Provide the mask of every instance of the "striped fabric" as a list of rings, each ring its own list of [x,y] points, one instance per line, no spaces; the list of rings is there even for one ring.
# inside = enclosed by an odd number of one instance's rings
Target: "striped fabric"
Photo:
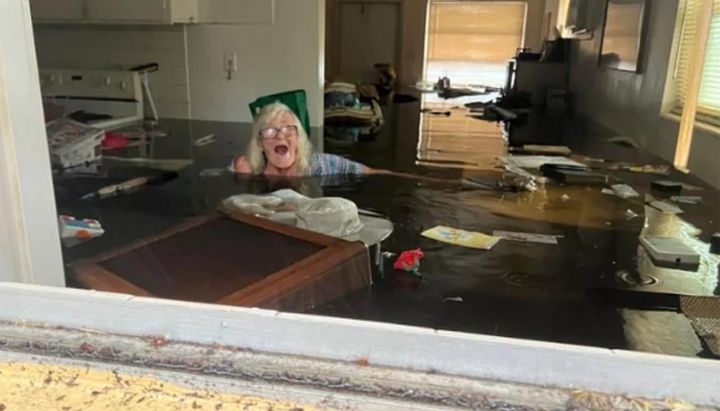
[[[331,154],[321,153],[316,153],[311,155],[310,174],[312,176],[341,175],[359,175],[363,173],[363,166],[359,163],[347,159],[343,157]]]

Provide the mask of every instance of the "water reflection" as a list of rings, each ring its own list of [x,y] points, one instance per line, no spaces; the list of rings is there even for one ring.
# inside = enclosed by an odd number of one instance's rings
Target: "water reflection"
[[[529,335],[556,341],[586,342],[592,340],[591,344],[681,355],[696,355],[702,351],[700,342],[686,317],[677,313],[618,308],[588,300],[584,291],[595,288],[656,292],[665,291],[695,295],[712,295],[717,287],[717,256],[708,254],[708,244],[697,238],[698,230],[685,220],[645,207],[642,200],[624,200],[601,193],[600,186],[569,186],[545,185],[533,192],[510,193],[464,187],[418,184],[416,189],[401,196],[394,189],[385,192],[406,214],[390,213],[398,222],[390,248],[425,246],[427,257],[421,279],[395,273],[390,283],[377,286],[372,296],[351,297],[318,310],[323,313],[373,319],[394,318],[398,322],[442,327],[462,327],[467,330],[525,337]],[[499,125],[467,117],[467,110],[446,102],[439,105],[425,104],[429,112],[419,114],[415,172],[426,173],[438,170],[457,169],[452,178],[479,176],[488,181],[497,181],[503,175],[496,157],[507,154],[508,136]],[[502,242],[490,252],[478,252],[417,239],[417,233],[437,223],[490,233],[494,229],[562,235],[559,247]],[[666,269],[654,265],[638,242],[639,235],[654,235],[680,238],[700,254],[703,262],[697,272]],[[379,193],[384,184],[407,187],[409,182],[374,182],[372,194],[352,197],[360,204],[374,203],[370,197]],[[653,177],[633,174],[630,180],[637,189],[645,191]],[[448,296],[461,297],[464,306],[436,306]],[[425,302],[421,308],[417,306],[418,299]],[[559,315],[564,308],[572,311]]]
[[[603,230],[614,230],[618,226],[627,225],[628,218],[625,212],[629,209],[634,209],[642,212],[642,206],[628,202],[600,193],[600,187],[582,186],[566,186],[544,185],[534,192],[510,193],[489,193],[468,195],[467,201],[472,205],[490,210],[495,213],[510,217],[575,226],[582,228],[591,228]]]
[[[417,148],[417,164],[422,166],[435,167],[452,167],[470,170],[483,170],[495,168],[500,165],[497,157],[507,155],[507,138],[501,126],[492,122],[479,121],[469,116],[466,108],[449,108],[434,114],[432,109],[421,114],[420,129]]]

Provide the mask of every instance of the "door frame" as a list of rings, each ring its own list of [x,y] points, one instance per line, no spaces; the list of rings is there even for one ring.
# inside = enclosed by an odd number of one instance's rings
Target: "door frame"
[[[64,286],[65,282],[50,162],[41,97],[40,82],[29,3],[21,0],[0,1],[0,218],[0,235],[3,239],[0,243],[0,281],[9,281],[58,286]]]

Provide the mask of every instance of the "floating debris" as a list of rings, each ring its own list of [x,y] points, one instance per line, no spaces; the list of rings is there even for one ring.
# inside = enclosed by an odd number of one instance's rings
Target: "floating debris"
[[[693,205],[698,205],[702,203],[702,197],[698,196],[671,196],[671,200],[678,203]]]
[[[610,189],[605,188],[602,191],[603,194],[615,195],[616,196],[623,199],[635,198],[640,196],[639,193],[630,186],[626,184],[616,184],[612,185]]]
[[[420,265],[420,260],[425,256],[422,250],[418,248],[413,250],[403,251],[396,260],[393,265],[395,269],[404,271],[409,272],[418,273]]]
[[[226,173],[227,171],[226,169],[220,168],[208,168],[199,172],[198,175],[201,177],[218,177]]]
[[[422,236],[446,243],[472,248],[487,250],[491,249],[496,244],[500,241],[500,237],[489,236],[483,233],[463,230],[444,226],[437,226],[421,233]]]
[[[192,144],[196,147],[200,147],[205,146],[211,144],[215,142],[214,137],[216,136],[213,134],[209,134],[209,135],[196,139]]]
[[[519,232],[514,232],[498,230],[493,231],[493,236],[503,238],[501,239],[514,241],[556,245],[558,244],[557,235],[540,234]]]
[[[684,211],[680,208],[674,205],[664,201],[657,200],[649,203],[650,206],[664,213],[673,214],[682,214]]]

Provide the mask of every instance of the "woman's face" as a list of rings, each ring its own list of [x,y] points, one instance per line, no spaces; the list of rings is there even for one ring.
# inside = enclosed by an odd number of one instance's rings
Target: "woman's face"
[[[298,141],[297,128],[293,115],[287,112],[284,112],[279,115],[270,119],[260,132],[260,136],[264,153],[268,162],[277,169],[287,169],[295,165]]]

